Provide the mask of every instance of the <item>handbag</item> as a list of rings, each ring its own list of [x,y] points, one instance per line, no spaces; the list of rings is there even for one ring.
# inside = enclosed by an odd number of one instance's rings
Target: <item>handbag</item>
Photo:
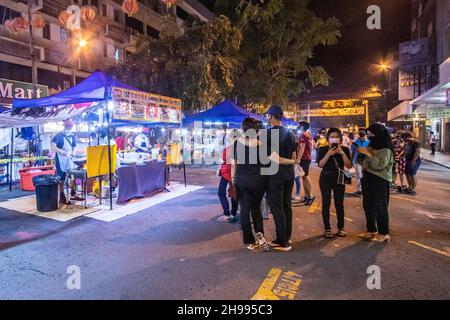
[[[302,177],[306,174],[305,173],[303,169],[300,165],[300,163],[299,165],[298,163],[294,165],[294,169],[295,177]]]
[[[351,185],[352,183],[352,176],[351,172],[345,170],[339,167],[339,166],[336,159],[333,157],[336,167],[338,171],[338,179],[337,183],[341,185]]]

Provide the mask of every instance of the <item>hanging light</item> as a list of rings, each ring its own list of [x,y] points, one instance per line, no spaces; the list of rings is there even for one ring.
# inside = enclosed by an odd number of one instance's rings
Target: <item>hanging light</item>
[[[84,6],[82,6],[80,11],[82,19],[88,22],[93,20],[96,16],[96,12],[94,8],[92,6],[86,5]]]
[[[137,1],[135,0],[124,0],[122,5],[121,7],[122,11],[128,15],[130,17],[139,11],[139,5]]]
[[[15,25],[19,32],[20,31],[27,30],[29,27],[29,23],[27,19],[23,17],[18,17],[14,19],[13,20]]]
[[[67,10],[63,10],[59,13],[58,18],[58,19],[62,27],[67,28],[67,22],[69,18],[71,15]]]
[[[38,12],[37,12],[33,14],[31,18],[30,25],[34,28],[42,28],[44,27],[46,23],[42,14]]]
[[[12,34],[16,34],[19,31],[13,19],[8,19],[4,21],[4,25],[7,30]]]

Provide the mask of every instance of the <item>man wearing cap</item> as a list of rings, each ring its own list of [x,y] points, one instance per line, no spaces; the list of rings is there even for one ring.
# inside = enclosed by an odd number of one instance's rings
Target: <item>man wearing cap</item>
[[[149,152],[150,145],[149,140],[147,136],[149,129],[144,127],[141,132],[136,136],[134,141],[134,145],[136,149],[136,152]]]
[[[292,248],[290,244],[290,240],[292,232],[292,214],[291,199],[295,176],[294,169],[292,164],[280,164],[277,172],[268,176],[268,190],[267,190],[269,206],[273,215],[276,228],[276,239],[269,244],[276,250],[285,251],[290,251]],[[295,137],[291,131],[282,126],[283,111],[281,107],[276,105],[271,105],[267,111],[266,114],[271,129],[268,130],[268,149],[270,154],[276,153],[279,157],[287,159],[296,159],[296,148]]]
[[[67,171],[75,167],[71,158],[71,157],[76,146],[75,136],[71,132],[73,127],[73,123],[71,119],[66,119],[63,124],[64,126],[64,130],[55,135],[52,141],[52,149],[56,154],[55,160],[57,173],[61,180],[62,181],[59,186],[60,196],[60,203],[64,204],[68,203],[64,191],[64,183]]]

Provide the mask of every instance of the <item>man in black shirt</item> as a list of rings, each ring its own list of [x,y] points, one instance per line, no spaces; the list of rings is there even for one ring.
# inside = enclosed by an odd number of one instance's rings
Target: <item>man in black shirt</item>
[[[292,232],[292,214],[291,199],[295,176],[294,169],[292,164],[280,164],[277,172],[268,176],[268,186],[267,190],[269,206],[273,215],[276,228],[276,239],[270,245],[275,249],[283,251],[290,251],[292,248],[290,244],[290,240]],[[267,110],[266,114],[271,128],[267,133],[269,154],[276,153],[279,157],[287,159],[294,159],[296,150],[295,137],[288,129],[282,126],[283,111],[280,106],[273,105]]]

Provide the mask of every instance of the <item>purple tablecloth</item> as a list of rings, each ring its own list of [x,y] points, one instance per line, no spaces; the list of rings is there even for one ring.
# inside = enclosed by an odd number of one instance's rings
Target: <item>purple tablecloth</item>
[[[122,203],[135,198],[141,198],[155,191],[165,189],[165,169],[166,161],[157,161],[147,164],[140,164],[125,166],[118,168],[118,173],[119,187],[117,203]]]

